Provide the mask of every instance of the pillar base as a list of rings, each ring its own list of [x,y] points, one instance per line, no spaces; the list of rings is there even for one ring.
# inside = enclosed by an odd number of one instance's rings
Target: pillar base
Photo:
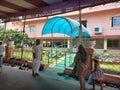
[[[103,50],[103,52],[107,52],[107,50]]]
[[[4,48],[6,49],[5,52],[5,57],[8,61],[10,58],[13,58],[13,54],[14,46],[10,45],[8,45]]]

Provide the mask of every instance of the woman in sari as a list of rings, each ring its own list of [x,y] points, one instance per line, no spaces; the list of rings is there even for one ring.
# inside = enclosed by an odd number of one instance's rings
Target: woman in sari
[[[83,46],[81,45],[79,45],[78,50],[76,54],[74,59],[75,65],[74,72],[73,70],[74,76],[75,74],[78,78],[80,83],[80,90],[86,90],[85,87],[85,77],[83,76],[85,76],[88,69],[87,66],[87,54]]]

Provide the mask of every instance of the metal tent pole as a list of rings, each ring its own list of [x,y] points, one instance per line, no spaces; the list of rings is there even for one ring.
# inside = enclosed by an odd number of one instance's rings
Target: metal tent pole
[[[23,48],[24,42],[24,37],[25,31],[26,19],[26,15],[24,19],[24,20],[23,33],[23,37],[21,49],[21,61],[23,59],[23,55],[24,47]]]
[[[82,42],[82,26],[81,13],[81,9],[80,4],[80,0],[78,0],[79,10],[79,20],[80,24],[79,29],[79,39],[81,45]]]

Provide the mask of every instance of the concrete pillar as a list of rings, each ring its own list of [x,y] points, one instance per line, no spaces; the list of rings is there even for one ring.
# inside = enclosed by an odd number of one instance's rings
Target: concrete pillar
[[[67,48],[70,48],[70,40],[68,38],[67,43]]]
[[[13,58],[14,46],[13,44],[9,43],[8,43],[6,47],[5,45],[5,57],[8,61],[10,58]]]
[[[107,39],[104,39],[104,52],[107,52]]]

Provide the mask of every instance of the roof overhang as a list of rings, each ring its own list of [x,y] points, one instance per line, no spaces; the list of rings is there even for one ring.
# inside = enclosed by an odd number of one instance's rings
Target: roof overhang
[[[120,39],[120,35],[101,35],[103,36],[99,35],[97,36],[92,36],[92,38],[97,39],[106,39],[104,38],[109,39]]]
[[[35,18],[44,17],[46,17],[59,14],[65,13],[73,11],[80,9],[82,9],[87,7],[91,7],[99,5],[113,2],[117,2],[120,1],[120,0],[1,0],[0,3],[0,19],[4,22],[19,20]],[[80,5],[80,8],[79,7]]]

